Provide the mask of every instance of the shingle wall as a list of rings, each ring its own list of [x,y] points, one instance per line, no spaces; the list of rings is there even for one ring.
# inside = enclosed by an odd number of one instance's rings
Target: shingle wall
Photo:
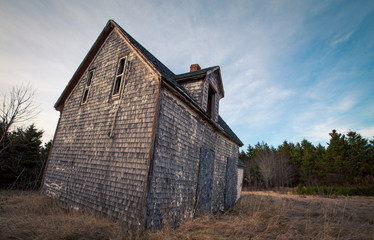
[[[204,79],[202,79],[195,81],[191,81],[183,83],[180,84],[190,93],[190,94],[197,103],[202,107],[202,99],[203,87],[203,83]]]
[[[162,91],[160,105],[160,110],[158,127],[156,133],[158,137],[156,139],[154,157],[150,179],[150,185],[146,203],[147,215],[147,228],[157,228],[161,225],[167,223],[176,224],[179,220],[193,215],[196,198],[196,194],[198,179],[199,162],[201,149],[206,149],[214,152],[214,170],[212,196],[211,211],[216,212],[224,209],[225,179],[226,173],[227,157],[235,158],[237,165],[238,151],[238,146],[218,132],[212,126],[193,111],[187,105],[165,88]]]
[[[80,103],[87,76],[87,70],[66,101],[64,107],[57,130],[44,179],[43,191],[67,206],[77,208],[90,208],[137,226],[141,215],[142,200],[147,172],[149,152],[151,144],[153,123],[158,89],[158,81],[156,76],[137,56],[124,41],[117,32],[112,31],[96,56],[90,65],[88,70],[95,69],[87,102],[83,107]],[[110,99],[111,92],[119,59],[124,56],[128,56],[131,66],[124,92],[123,101],[119,110],[114,130],[114,138],[110,140],[108,136],[119,101]]]

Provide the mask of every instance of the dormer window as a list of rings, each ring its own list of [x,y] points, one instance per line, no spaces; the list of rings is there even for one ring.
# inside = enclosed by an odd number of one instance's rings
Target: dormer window
[[[197,64],[192,64],[190,67],[190,72],[181,74],[176,76],[176,80],[189,94],[192,100],[196,102],[201,109],[211,120],[217,123],[219,116],[219,105],[220,99],[224,98],[224,91],[220,72],[220,68],[218,66],[201,69],[201,67]]]
[[[93,76],[94,72],[94,70],[90,70],[88,73],[88,74],[85,86],[83,93],[82,99],[81,100],[81,104],[83,104],[87,103],[89,92]]]
[[[113,87],[112,93],[112,97],[115,97],[120,95],[120,91],[121,91],[124,80],[124,76],[126,71],[126,65],[127,59],[128,58],[124,57],[119,60],[119,61],[116,75]]]
[[[208,97],[207,108],[206,113],[207,111],[208,116],[212,118],[214,116],[215,104],[215,97],[216,93],[212,87],[213,86],[209,86]]]

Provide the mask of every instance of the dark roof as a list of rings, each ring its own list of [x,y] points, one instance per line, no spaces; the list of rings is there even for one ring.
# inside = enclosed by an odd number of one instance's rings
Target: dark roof
[[[152,54],[145,48],[139,43],[120,26],[113,20],[108,21],[115,25],[130,42],[133,46],[139,50],[140,52],[153,66],[161,75],[164,79],[168,81],[171,85],[175,87],[184,93],[192,101],[194,101],[189,92],[174,79],[176,79],[176,75]]]
[[[217,72],[218,76],[219,76],[218,87],[221,95],[224,97],[224,90],[219,66],[214,66],[206,68],[191,72],[175,75],[175,78],[178,83],[181,83],[187,81],[194,81],[199,80],[202,78],[200,77],[205,77],[209,71],[212,71]]]
[[[139,43],[121,27],[113,20],[109,20],[109,22],[112,22],[126,37],[147,59],[147,60],[151,62],[152,64],[163,77],[170,82],[175,85],[179,87],[182,87],[174,80],[175,78],[175,74],[170,70],[161,62],[146,49]]]
[[[238,166],[244,168],[246,168],[246,166],[239,158],[238,160]]]
[[[76,71],[56,103],[55,106],[56,109],[61,111],[63,107],[65,101],[78,82],[80,78],[83,74],[85,70],[89,65],[111,31],[115,26],[129,41],[146,59],[161,75],[172,87],[176,89],[184,95],[190,102],[196,106],[199,106],[193,99],[185,88],[180,85],[176,80],[181,78],[194,76],[196,75],[205,73],[214,68],[220,68],[217,66],[211,67],[192,72],[176,75],[154,56],[123,29],[113,20],[109,20],[97,39]],[[223,120],[219,115],[218,124],[222,127],[225,133],[235,140],[238,144],[242,146],[243,144],[240,140],[235,134]]]
[[[219,66],[212,66],[214,67],[210,67],[195,71],[191,72],[189,72],[181,74],[175,75],[177,82],[180,79],[184,78],[188,78],[194,76],[202,74],[206,74],[208,71],[213,69]]]
[[[239,138],[237,136],[226,123],[222,118],[220,115],[218,119],[218,124],[223,128],[225,132],[229,135],[239,143],[240,143],[242,147],[243,144]]]

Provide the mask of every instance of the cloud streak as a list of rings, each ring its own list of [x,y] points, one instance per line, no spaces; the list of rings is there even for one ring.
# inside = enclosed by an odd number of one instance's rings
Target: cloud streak
[[[334,128],[342,131],[355,130],[371,134],[373,126],[374,79],[374,32],[374,2],[347,1],[343,3],[319,1],[222,1],[213,3],[196,1],[169,2],[161,1],[97,1],[50,1],[46,2],[12,1],[0,3],[0,81],[4,89],[25,81],[33,83],[40,93],[37,100],[42,106],[43,112],[37,121],[39,127],[45,129],[45,140],[52,138],[59,114],[51,108],[109,18],[113,19],[175,73],[188,72],[190,63],[198,63],[203,67],[220,65],[225,89],[225,96],[220,105],[220,113],[247,146],[261,140],[277,146],[284,140],[301,141],[304,137],[316,143],[328,141],[328,133]]]

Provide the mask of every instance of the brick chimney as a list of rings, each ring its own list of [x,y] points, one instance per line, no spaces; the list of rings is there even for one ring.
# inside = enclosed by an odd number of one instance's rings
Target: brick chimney
[[[192,72],[196,71],[201,70],[201,66],[200,68],[199,64],[191,64],[190,68],[190,72]]]

